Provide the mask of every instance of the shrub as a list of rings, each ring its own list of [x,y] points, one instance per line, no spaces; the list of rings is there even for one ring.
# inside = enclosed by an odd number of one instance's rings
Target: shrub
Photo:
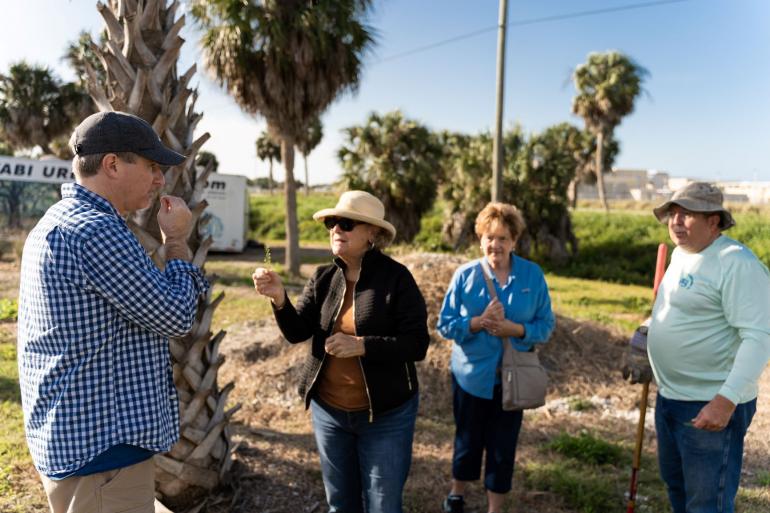
[[[653,280],[657,248],[660,243],[666,243],[669,247],[669,257],[673,246],[668,234],[667,227],[656,220],[650,211],[614,211],[610,213],[577,210],[571,214],[579,244],[578,254],[566,265],[558,267],[542,261],[543,266],[549,271],[560,275],[630,284],[651,285]],[[764,215],[750,213],[735,213],[737,225],[724,234],[741,242],[751,249],[765,265],[770,265],[770,226],[764,220]]]
[[[338,152],[338,157],[343,170],[343,181],[349,188],[365,190],[377,196],[383,203],[388,221],[394,225],[397,231],[395,242],[412,242],[420,229],[420,220],[425,213],[430,210],[437,195],[437,185],[440,181],[442,173],[441,165],[442,147],[435,135],[425,126],[416,120],[405,118],[401,111],[393,111],[385,114],[371,113],[363,124],[343,129],[344,141]]]
[[[430,212],[429,212],[421,218],[421,222],[420,231],[413,241],[415,245],[426,251],[452,251],[451,247],[444,239],[442,235],[443,217],[443,208],[441,202],[436,202]]]

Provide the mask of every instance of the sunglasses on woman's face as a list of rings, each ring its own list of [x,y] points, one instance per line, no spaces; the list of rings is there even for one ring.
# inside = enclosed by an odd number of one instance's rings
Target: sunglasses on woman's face
[[[342,231],[349,232],[353,230],[356,226],[364,223],[357,221],[351,219],[339,217],[326,217],[323,222],[325,226],[328,230],[332,230],[335,226],[339,226]]]

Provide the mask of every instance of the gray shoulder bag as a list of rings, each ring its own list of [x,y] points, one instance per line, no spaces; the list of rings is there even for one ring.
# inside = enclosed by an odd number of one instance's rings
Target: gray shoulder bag
[[[503,341],[504,352],[501,367],[502,393],[502,408],[506,411],[529,409],[540,407],[545,404],[545,400],[548,382],[547,373],[540,363],[536,351],[522,352],[515,350],[508,337],[501,337]],[[483,275],[491,298],[496,298],[497,294],[486,263],[482,259],[481,266]]]

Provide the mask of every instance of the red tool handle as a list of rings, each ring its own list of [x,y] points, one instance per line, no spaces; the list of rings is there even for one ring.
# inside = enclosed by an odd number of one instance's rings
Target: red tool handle
[[[638,482],[638,475],[641,462],[641,456],[644,433],[645,419],[647,407],[649,384],[644,382],[640,403],[640,416],[637,431],[636,443],[632,467],[632,472],[629,487],[627,507],[627,513],[635,513],[635,507]],[[662,243],[658,247],[653,292],[655,298],[664,275],[667,257],[667,245]]]
[[[667,249],[668,249],[666,244],[661,243],[658,247],[655,275],[654,278],[654,298],[657,294],[657,292],[665,271],[666,265],[667,253]]]

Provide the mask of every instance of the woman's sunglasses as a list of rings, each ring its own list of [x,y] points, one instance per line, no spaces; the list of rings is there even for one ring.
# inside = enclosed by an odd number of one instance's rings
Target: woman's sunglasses
[[[356,226],[363,223],[359,221],[341,217],[326,217],[323,222],[325,226],[328,230],[332,230],[335,226],[339,226],[342,231],[349,232],[353,230]]]

